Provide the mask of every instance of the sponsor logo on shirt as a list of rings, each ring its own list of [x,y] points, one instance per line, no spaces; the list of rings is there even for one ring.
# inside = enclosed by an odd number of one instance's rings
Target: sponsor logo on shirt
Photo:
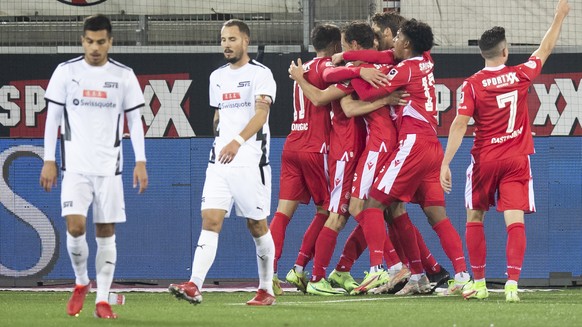
[[[230,93],[223,93],[222,97],[223,101],[232,100],[242,99],[241,98],[241,96],[239,92],[232,92]]]
[[[509,73],[494,77],[482,80],[482,83],[483,87],[487,87],[492,85],[495,86],[500,87],[513,84],[516,83],[520,81],[516,74],[516,72],[509,72]]]
[[[103,88],[116,88],[117,90],[118,86],[118,83],[116,82],[105,82]]]
[[[95,90],[83,90],[83,97],[88,98],[103,98],[103,99],[107,98],[107,92],[103,91]]]
[[[387,76],[388,78],[388,80],[392,80],[397,74],[398,72],[395,68],[391,69]]]
[[[249,87],[250,85],[250,81],[241,81],[243,82],[239,82],[237,87]]]

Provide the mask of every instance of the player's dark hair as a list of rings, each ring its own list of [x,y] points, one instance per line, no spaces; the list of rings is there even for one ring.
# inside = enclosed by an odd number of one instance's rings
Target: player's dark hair
[[[240,32],[246,35],[250,38],[250,30],[247,24],[242,21],[238,19],[230,19],[223,24],[223,27],[228,27],[237,26]]]
[[[365,49],[369,49],[373,48],[374,42],[374,31],[368,23],[361,21],[353,21],[345,25],[343,29],[344,37],[345,41],[349,43],[355,40],[361,47]]]
[[[488,59],[496,57],[500,55],[502,50],[498,45],[506,40],[505,33],[505,29],[499,26],[495,26],[482,34],[478,42],[479,47],[484,58]]]
[[[311,39],[313,46],[316,51],[322,51],[331,47],[334,47],[340,43],[341,43],[341,34],[340,30],[336,25],[330,24],[318,24],[311,32]]]
[[[102,14],[95,14],[85,18],[83,26],[83,33],[88,30],[91,31],[95,31],[106,30],[108,35],[111,36],[112,30],[112,26],[109,18]]]
[[[427,24],[423,22],[419,21],[415,19],[410,20],[406,21],[401,25],[400,33],[405,35],[411,43],[413,54],[419,55],[426,51],[430,50],[434,43],[434,36],[431,27]]]
[[[393,12],[382,12],[380,13],[375,13],[371,19],[372,23],[376,24],[381,30],[383,33],[388,27],[394,37],[397,34],[398,30],[403,22],[407,20],[402,16],[397,13]]]

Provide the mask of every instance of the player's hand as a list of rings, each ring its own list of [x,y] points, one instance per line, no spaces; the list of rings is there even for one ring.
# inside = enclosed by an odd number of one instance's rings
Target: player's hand
[[[362,67],[360,70],[360,77],[366,81],[374,87],[377,88],[384,86],[388,83],[388,79],[386,75],[380,71],[374,68],[368,68]]]
[[[398,90],[391,93],[387,96],[383,98],[385,103],[385,105],[397,105],[404,106],[408,104],[408,100],[405,99],[410,96],[410,94],[402,90]]]
[[[299,79],[303,78],[304,70],[302,65],[302,61],[299,57],[297,60],[297,64],[293,61],[292,60],[288,71],[289,73],[289,77],[294,80],[296,81]]]
[[[40,180],[40,184],[46,192],[50,192],[52,188],[57,185],[57,167],[55,161],[44,161],[44,163],[41,171]]]
[[[567,16],[570,10],[570,6],[568,2],[568,0],[559,0],[556,9],[556,15],[561,14],[559,15]]]
[[[224,147],[222,149],[219,154],[218,159],[220,163],[225,164],[232,162],[238,152],[238,151],[241,146],[236,140],[233,140]]]
[[[140,194],[142,193],[147,189],[148,185],[148,176],[146,168],[146,163],[143,161],[138,161],[135,166],[133,174],[133,188],[137,187],[139,182],[139,189],[138,193]]]
[[[444,191],[448,194],[451,192],[452,188],[452,179],[450,169],[451,168],[447,165],[443,165],[441,166],[440,177],[440,182],[442,187]]]
[[[342,63],[344,61],[343,58],[343,52],[339,52],[341,53],[337,53],[333,55],[331,60],[334,65],[338,65]]]

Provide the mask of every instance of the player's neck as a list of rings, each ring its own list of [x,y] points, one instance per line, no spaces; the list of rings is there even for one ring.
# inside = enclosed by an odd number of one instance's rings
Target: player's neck
[[[241,58],[241,59],[234,63],[230,63],[230,68],[233,69],[237,69],[242,67],[251,61],[251,60],[247,53],[245,53]]]
[[[485,62],[485,67],[496,67],[504,65],[506,61],[504,58],[496,58],[492,59],[486,59]]]

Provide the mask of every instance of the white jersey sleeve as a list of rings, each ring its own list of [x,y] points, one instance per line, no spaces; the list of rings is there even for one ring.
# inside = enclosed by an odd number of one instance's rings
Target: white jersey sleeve
[[[261,69],[257,71],[255,87],[255,95],[267,95],[271,97],[274,104],[276,96],[276,83],[272,74],[271,70],[267,69]]]
[[[137,78],[132,69],[127,72],[128,77],[125,80],[125,96],[123,102],[123,110],[128,111],[136,109],[143,106],[145,102],[143,94]]]
[[[63,106],[65,106],[67,97],[67,82],[70,77],[68,66],[64,64],[60,64],[55,70],[52,75],[49,82],[47,89],[45,93],[45,99],[56,104]]]

